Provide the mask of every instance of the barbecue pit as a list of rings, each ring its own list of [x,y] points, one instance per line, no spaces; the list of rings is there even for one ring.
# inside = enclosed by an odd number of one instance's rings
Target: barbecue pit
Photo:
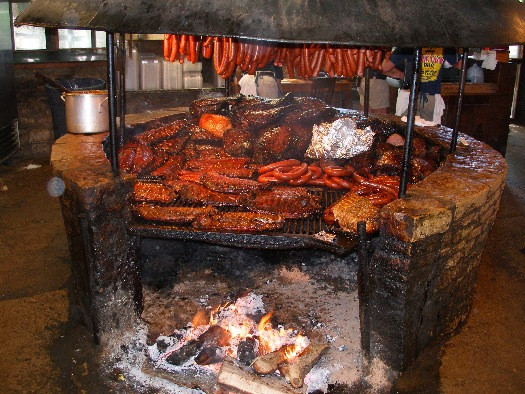
[[[370,263],[362,267],[363,291],[358,295],[363,308],[360,318],[361,332],[369,336],[370,356],[381,360],[396,371],[406,368],[424,347],[459,330],[468,317],[481,247],[497,211],[506,172],[504,160],[490,148],[466,136],[462,136],[464,142],[440,169],[409,191],[404,198],[395,201],[382,209],[379,236],[374,241]],[[122,3],[110,1],[103,12],[92,2],[53,3],[35,1],[19,22],[58,27],[99,28],[112,32],[148,29],[155,24],[144,18],[143,7],[158,21],[159,29],[151,32],[207,34],[296,42],[341,43],[359,45],[398,45],[473,46],[525,42],[522,25],[523,7],[515,1],[488,1],[453,3],[464,12],[453,12],[450,2],[434,2],[432,7],[405,1],[377,3],[377,8],[370,9],[368,2],[356,2],[343,11],[336,1],[327,10],[310,7],[308,2],[292,11],[299,17],[290,19],[285,2],[262,2],[263,11],[274,10],[278,13],[254,22],[251,15],[258,15],[252,2],[239,1],[210,10],[208,2],[180,2],[176,18],[172,18],[166,8],[172,3],[128,3],[129,13],[122,18]],[[52,161],[55,170],[66,182],[66,190],[61,199],[74,264],[73,271],[78,290],[79,302],[97,340],[105,344],[137,328],[136,319],[143,306],[140,240],[138,235],[128,232],[131,216],[126,200],[130,194],[133,178],[125,175],[115,176],[100,148],[101,137],[69,136],[60,139],[53,149]],[[116,147],[114,100],[113,35],[109,33],[108,40],[111,129],[112,145]],[[446,128],[419,130],[438,143],[454,146],[456,140]],[[310,29],[312,15],[318,17],[318,29]],[[441,30],[445,27],[458,33],[453,37]],[[334,18],[343,18],[344,23],[333,23]],[[234,14],[240,15],[239,22],[229,17]],[[68,16],[56,10],[68,9]]]

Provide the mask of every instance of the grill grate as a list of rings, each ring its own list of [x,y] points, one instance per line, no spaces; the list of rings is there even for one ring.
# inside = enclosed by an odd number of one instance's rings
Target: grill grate
[[[133,218],[130,227],[130,232],[135,235],[149,237],[175,239],[198,240],[221,244],[241,247],[271,249],[289,249],[307,247],[314,247],[328,250],[340,254],[346,253],[356,246],[356,239],[346,235],[337,234],[333,240],[324,240],[316,234],[322,231],[330,232],[322,217],[325,209],[343,196],[346,191],[338,190],[330,190],[318,188],[308,188],[309,193],[320,197],[321,207],[321,212],[306,218],[285,219],[284,227],[280,232],[264,233],[253,233],[221,232],[217,231],[211,232],[199,230],[184,226],[178,226],[167,223],[148,221],[141,218]],[[170,204],[158,204],[165,206],[175,206],[194,207],[203,206],[203,204],[185,201],[179,198]],[[242,207],[217,207],[217,209],[224,212],[245,211]],[[161,180],[150,177],[141,177],[140,180],[144,182],[157,182]]]

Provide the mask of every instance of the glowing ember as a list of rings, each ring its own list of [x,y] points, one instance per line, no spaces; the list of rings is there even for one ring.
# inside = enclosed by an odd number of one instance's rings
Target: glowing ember
[[[193,320],[192,327],[178,331],[179,340],[175,340],[176,334],[164,339],[169,342],[167,349],[161,351],[154,345],[150,351],[150,355],[158,366],[165,363],[167,356],[181,348],[185,343],[198,337],[212,326],[218,326],[228,331],[231,337],[228,347],[221,350],[230,357],[236,358],[238,344],[248,337],[255,338],[255,352],[260,355],[271,352],[286,346],[286,358],[290,359],[295,357],[303,351],[309,344],[308,338],[302,335],[298,335],[295,330],[282,327],[273,328],[270,320],[273,313],[271,312],[263,316],[257,325],[252,317],[265,312],[262,297],[251,293],[246,296],[240,298],[233,304],[228,302],[213,309],[210,316],[208,325],[203,318],[203,311],[198,312]],[[192,357],[186,364],[195,363]],[[204,323],[201,325],[196,323]]]
[[[287,360],[291,360],[301,354],[304,349],[308,346],[309,342],[308,338],[304,336],[300,335],[298,335],[296,339],[296,343],[291,346],[288,346],[285,351],[285,355]]]

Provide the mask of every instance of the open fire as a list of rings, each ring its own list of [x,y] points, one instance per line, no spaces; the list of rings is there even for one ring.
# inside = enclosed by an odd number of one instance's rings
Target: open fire
[[[314,343],[295,329],[282,326],[273,327],[271,322],[272,312],[266,313],[261,295],[250,293],[233,302],[218,306],[211,311],[208,321],[203,321],[205,313],[199,311],[187,327],[177,330],[169,336],[159,336],[153,345],[149,347],[149,355],[156,368],[164,369],[168,371],[204,368],[220,373],[221,363],[227,358],[235,359],[241,364],[251,367],[254,372],[263,375],[273,373],[278,370],[296,388],[302,387],[305,376],[321,356],[327,345]]]

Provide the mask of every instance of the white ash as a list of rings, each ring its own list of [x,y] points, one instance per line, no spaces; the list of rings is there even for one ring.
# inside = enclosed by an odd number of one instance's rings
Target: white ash
[[[351,257],[341,260],[327,258],[320,264],[272,264],[251,272],[246,269],[246,278],[251,282],[249,298],[242,297],[236,301],[247,303],[243,306],[257,316],[268,310],[274,310],[274,323],[280,324],[285,328],[294,327],[303,330],[308,337],[317,341],[331,339],[330,347],[306,377],[305,386],[296,392],[306,393],[317,390],[325,391],[329,383],[347,384],[350,390],[363,378],[363,368],[360,350],[360,339],[357,292],[355,288],[355,268]],[[153,321],[158,311],[157,320],[168,319],[181,308],[186,310],[177,316],[178,327],[188,330],[197,328],[187,326],[195,313],[204,308],[210,311],[211,307],[225,302],[242,287],[244,283],[232,284],[220,273],[212,274],[205,268],[181,273],[172,287],[157,296],[154,289],[144,288],[145,308],[144,315]],[[149,347],[145,345],[147,333],[145,329],[140,332],[142,347],[134,349],[139,353],[135,360],[135,372],[126,372],[126,376],[133,376],[144,383],[146,378],[139,368],[150,354],[152,359],[159,359],[161,352],[156,349],[156,344]],[[208,367],[197,366],[191,358],[184,366],[176,367],[201,379],[213,377],[220,366]],[[372,387],[382,388],[389,379],[388,374],[381,374],[376,367],[369,379]],[[161,392],[184,392],[167,380],[149,377],[152,387],[160,379],[169,389],[160,389]],[[165,332],[159,339],[168,338],[172,331]],[[209,326],[203,325],[200,329],[204,330]],[[220,313],[231,313],[226,310]]]
[[[314,237],[324,242],[333,243],[336,239],[337,238],[335,234],[329,233],[323,230],[319,232],[315,234],[314,233]]]
[[[171,394],[204,394],[202,390],[193,389],[177,385],[164,379],[152,376],[143,372],[142,367],[147,359],[146,346],[147,327],[142,324],[138,324],[135,332],[117,336],[111,341],[106,348],[108,352],[108,360],[110,364],[109,368],[120,370],[119,381],[131,386],[138,392],[149,390],[155,390],[159,392]]]

